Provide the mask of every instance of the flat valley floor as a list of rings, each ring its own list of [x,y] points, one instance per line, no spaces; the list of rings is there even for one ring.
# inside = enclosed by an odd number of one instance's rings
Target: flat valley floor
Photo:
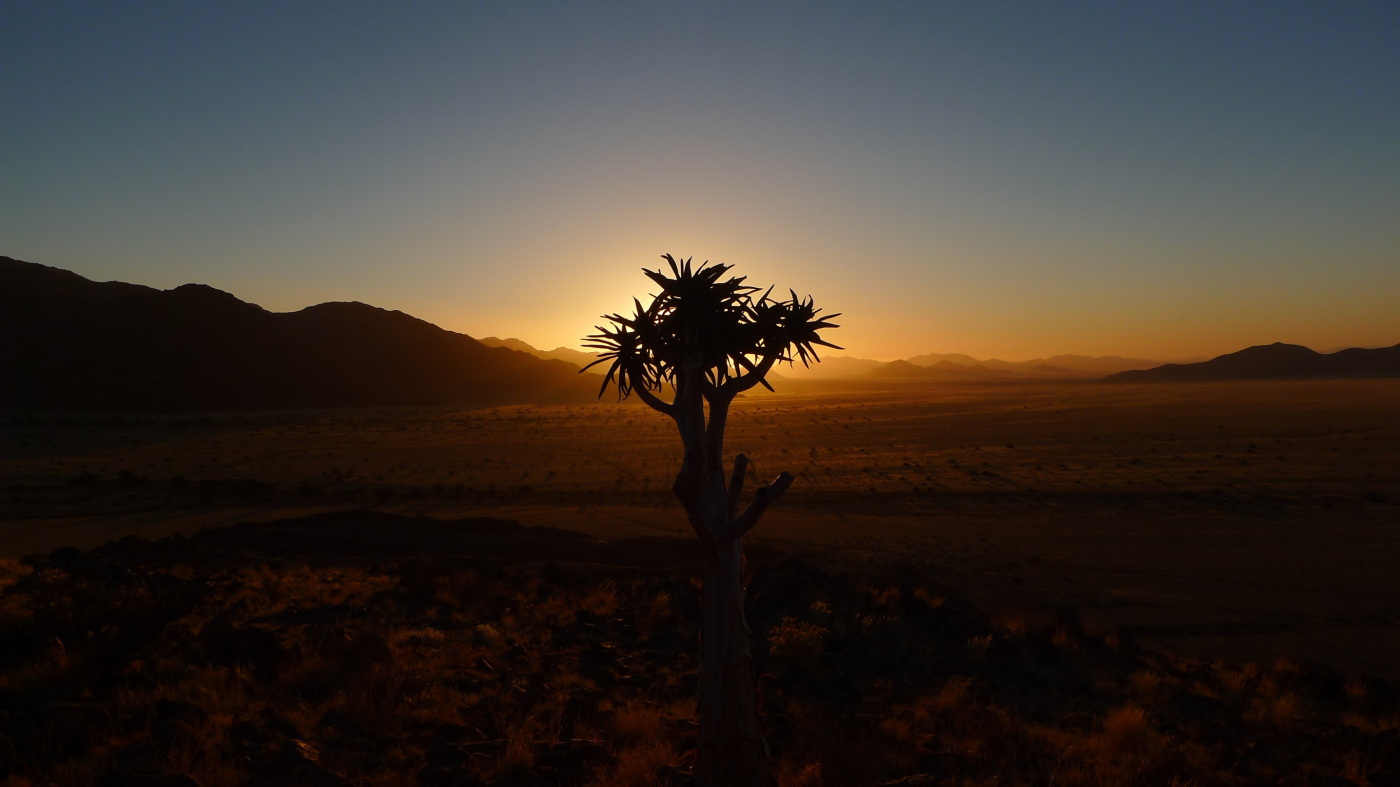
[[[963,593],[1003,621],[1040,624],[1070,609],[1092,627],[1120,626],[1146,645],[1200,658],[1269,664],[1280,658],[1321,662],[1349,672],[1400,678],[1400,380],[1127,385],[1083,383],[821,385],[786,379],[775,394],[752,395],[734,403],[726,453],[745,452],[752,459],[750,489],[787,469],[798,479],[748,540],[825,563],[872,571],[914,571]],[[605,403],[572,406],[159,415],[0,413],[0,557],[13,559],[65,545],[89,548],[129,534],[155,538],[244,521],[269,521],[317,512],[361,508],[447,519],[486,515],[589,533],[597,538],[691,535],[669,488],[681,454],[671,422],[641,405]]]

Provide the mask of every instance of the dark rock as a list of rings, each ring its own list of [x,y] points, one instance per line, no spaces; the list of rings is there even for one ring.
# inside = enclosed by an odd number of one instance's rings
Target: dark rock
[[[22,774],[25,769],[24,759],[20,754],[9,737],[0,733],[0,780],[4,780],[13,775]]]
[[[110,715],[103,706],[93,703],[67,702],[54,702],[45,706],[42,712],[44,735],[52,751],[62,757],[67,758],[77,757],[86,751],[90,742],[104,736],[110,725]]]
[[[597,741],[582,739],[572,739],[552,744],[541,744],[534,747],[535,762],[543,768],[549,768],[561,780],[572,782],[580,782],[597,763],[610,759],[610,755],[606,746]]]
[[[110,765],[116,771],[122,773],[152,773],[159,770],[164,759],[149,741],[142,741],[119,749],[112,754]]]
[[[479,787],[484,784],[479,777],[473,773],[456,768],[439,768],[425,767],[418,773],[417,780],[420,787]]]
[[[669,785],[669,787],[689,787],[694,784],[693,774],[687,770],[673,765],[663,765],[658,767],[656,774],[658,783],[662,785]]]
[[[266,744],[278,740],[281,736],[266,726],[253,720],[245,720],[231,726],[227,737],[231,740],[247,743]]]
[[[493,787],[499,786],[504,787],[548,787],[549,783],[537,773],[532,771],[524,771],[519,773],[511,774],[492,782]]]
[[[450,722],[446,722],[437,725],[434,736],[441,742],[456,742],[461,741],[469,737],[478,738],[482,737],[479,731],[461,724]]]
[[[237,627],[218,627],[202,631],[200,639],[209,659],[215,663],[227,665],[246,664],[264,673],[273,673],[288,654],[275,630],[265,626],[254,625]]]
[[[284,772],[315,765],[319,761],[320,755],[318,750],[313,745],[301,740],[293,738],[285,741],[269,765],[270,769],[277,772]]]
[[[1392,772],[1378,771],[1373,771],[1366,775],[1366,783],[1370,787],[1400,787],[1400,774]]]
[[[387,664],[394,662],[394,655],[386,639],[380,633],[369,631],[353,632],[341,630],[334,632],[323,641],[322,649],[327,657],[357,671],[366,671],[375,665]]]
[[[180,721],[167,719],[153,722],[150,728],[151,742],[163,752],[169,752],[174,749],[181,739],[194,740],[195,736],[190,725]]]
[[[190,731],[194,727],[208,720],[209,716],[207,712],[193,704],[162,699],[153,706],[153,720],[151,724],[151,736],[156,745],[165,750],[171,749],[179,738]]]
[[[249,787],[345,787],[350,784],[345,778],[333,772],[317,767],[311,767],[282,774],[257,777],[248,782]]]
[[[452,743],[440,743],[429,750],[424,768],[418,773],[419,784],[435,787],[468,787],[480,783],[474,773],[473,763],[494,758],[504,748],[504,741],[494,740],[466,744]]]
[[[324,713],[314,729],[318,732],[323,732],[329,730],[333,730],[339,733],[358,736],[366,736],[366,727],[359,718],[338,709],[331,709]]]
[[[539,570],[539,578],[545,583],[557,586],[562,586],[565,581],[565,576],[562,568],[558,563],[550,561],[542,565]]]
[[[249,783],[258,787],[344,787],[347,783],[344,777],[319,766],[320,753],[314,746],[302,740],[292,738],[285,741],[275,753],[259,762],[254,763],[254,768],[262,774]]]
[[[283,779],[282,783],[288,787],[346,787],[349,783],[344,777],[326,769],[318,767],[311,767],[294,772]]]
[[[70,570],[79,557],[83,555],[82,550],[72,546],[64,546],[56,549],[51,552],[48,557],[48,566],[65,570]]]

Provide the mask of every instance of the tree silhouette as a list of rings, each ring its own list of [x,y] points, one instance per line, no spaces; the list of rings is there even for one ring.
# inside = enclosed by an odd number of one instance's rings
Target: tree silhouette
[[[597,364],[610,362],[599,396],[612,384],[623,398],[634,393],[652,408],[674,419],[684,446],[683,461],[673,486],[706,555],[702,595],[701,651],[697,699],[700,725],[695,771],[697,785],[770,785],[773,781],[758,721],[756,689],[743,603],[741,538],[794,480],[786,471],[758,492],[743,511],[738,508],[749,461],[744,454],[736,455],[727,486],[724,462],[724,435],[730,406],[735,396],[760,384],[772,390],[765,377],[777,362],[817,362],[816,345],[841,349],[820,339],[818,331],[839,327],[820,315],[811,298],[772,299],[772,287],[761,295],[741,277],[723,278],[732,266],[703,263],[697,267],[666,254],[671,274],[644,269],[644,273],[662,289],[646,308],[636,298],[634,315],[603,315],[610,324],[588,338],[586,346],[601,352]]]

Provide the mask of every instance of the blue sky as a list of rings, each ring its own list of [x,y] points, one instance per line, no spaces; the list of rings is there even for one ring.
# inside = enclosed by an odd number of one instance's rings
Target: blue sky
[[[10,3],[0,5],[0,254],[162,288],[199,280],[278,311],[328,300],[364,300],[474,335],[513,335],[542,347],[576,343],[598,317],[647,291],[638,269],[668,252],[732,263],[754,280],[794,288],[845,314],[839,338],[856,355],[889,358],[944,351],[1016,359],[1067,351],[1181,359],[1282,339],[1324,349],[1400,342],[1400,61],[1400,4],[1375,3],[889,4]]]

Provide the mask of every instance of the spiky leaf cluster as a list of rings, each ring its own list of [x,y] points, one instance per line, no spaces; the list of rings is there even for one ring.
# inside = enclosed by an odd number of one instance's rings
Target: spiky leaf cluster
[[[678,376],[691,369],[716,389],[746,374],[756,375],[756,381],[771,389],[760,368],[766,359],[790,363],[799,359],[805,366],[819,360],[815,346],[842,349],[821,339],[818,331],[839,327],[829,321],[840,314],[821,317],[810,296],[804,300],[790,289],[790,301],[771,298],[772,287],[758,296],[759,288],[744,284],[745,277],[724,277],[732,265],[702,263],[695,267],[690,259],[679,260],[667,253],[670,272],[642,270],[661,290],[646,307],[636,298],[632,315],[603,315],[610,325],[596,327],[599,332],[586,338],[585,346],[599,352],[599,360],[585,368],[610,361],[600,395],[612,384],[624,398],[637,388],[652,392],[677,383]]]

